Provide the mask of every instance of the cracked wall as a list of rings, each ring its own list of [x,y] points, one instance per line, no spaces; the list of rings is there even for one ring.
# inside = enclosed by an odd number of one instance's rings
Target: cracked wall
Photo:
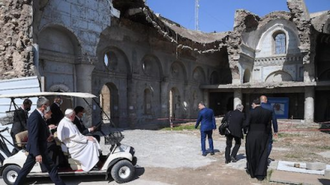
[[[2,61],[0,64],[0,79],[8,79],[18,77],[31,76],[35,74],[33,64],[33,49],[32,45],[33,41],[31,31],[32,19],[32,0],[25,0],[21,1],[17,0],[7,0],[3,1],[0,1],[0,60]]]

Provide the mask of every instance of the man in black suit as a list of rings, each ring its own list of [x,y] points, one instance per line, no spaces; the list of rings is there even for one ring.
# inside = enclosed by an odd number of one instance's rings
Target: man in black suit
[[[48,128],[43,118],[45,112],[49,111],[49,100],[44,97],[40,97],[37,102],[37,109],[33,111],[27,121],[28,129],[29,136],[26,149],[29,153],[23,167],[20,171],[14,185],[22,185],[27,175],[31,170],[34,166],[36,162],[42,163],[47,170],[52,181],[57,185],[65,185],[65,184],[58,175],[57,167],[53,163],[49,157],[47,153],[47,140],[49,140],[49,132],[47,132]]]
[[[268,150],[269,134],[270,134],[269,130],[271,126],[272,112],[269,110],[265,109],[260,106],[260,101],[258,97],[257,99],[252,102],[255,104],[255,108],[250,111],[248,115],[246,120],[245,125],[248,129],[248,132],[246,138],[246,145],[247,172],[252,178],[256,178],[261,181],[267,176],[268,154]]]
[[[96,127],[94,126],[88,128],[87,129],[83,123],[83,120],[85,116],[85,111],[84,107],[80,106],[76,106],[74,110],[76,115],[73,123],[75,124],[82,135],[92,135],[99,143],[100,141],[100,137],[99,135],[91,134],[96,131]]]
[[[12,126],[11,133],[10,133],[13,139],[14,143],[16,143],[16,140],[15,135],[20,132],[27,130],[27,126],[28,112],[31,108],[32,102],[30,99],[25,99],[23,102],[22,106],[15,110],[14,113],[13,125]]]
[[[230,162],[236,162],[237,160],[236,156],[241,144],[241,140],[243,137],[242,129],[245,118],[243,111],[244,106],[240,104],[239,103],[234,111],[232,111],[228,112],[223,119],[222,122],[227,121],[228,121],[229,125],[229,131],[231,132],[226,135],[226,141],[225,158],[225,162],[226,164]],[[232,151],[231,150],[233,138],[235,141],[235,145]]]
[[[51,119],[50,119],[46,122],[50,125],[52,124],[56,126],[57,126],[64,116],[64,115],[60,107],[63,101],[61,96],[55,96],[54,102],[53,103],[50,107],[51,112],[52,110],[52,115]]]

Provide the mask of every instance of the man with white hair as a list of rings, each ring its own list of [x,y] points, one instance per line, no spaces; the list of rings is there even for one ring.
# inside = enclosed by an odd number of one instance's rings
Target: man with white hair
[[[243,134],[242,130],[245,117],[244,113],[242,112],[244,107],[242,104],[239,104],[235,107],[237,108],[233,111],[229,111],[225,116],[222,121],[222,122],[227,121],[229,125],[228,130],[229,128],[230,133],[226,134],[226,139],[225,158],[225,162],[226,164],[230,162],[236,162],[237,158],[236,157],[241,144],[241,139],[243,138]],[[235,144],[231,152],[233,138],[235,140]]]
[[[99,154],[100,146],[96,139],[92,136],[86,136],[82,135],[76,126],[73,122],[75,118],[75,113],[73,109],[67,109],[65,112],[65,116],[60,122],[57,129],[58,139],[62,141],[68,148],[70,154],[72,158],[80,163],[83,171],[89,171],[96,165],[99,160]]]

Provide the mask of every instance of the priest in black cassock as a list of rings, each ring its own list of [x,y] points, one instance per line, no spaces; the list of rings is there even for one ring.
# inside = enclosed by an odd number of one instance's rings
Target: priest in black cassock
[[[246,120],[245,125],[248,131],[246,138],[246,148],[247,168],[246,172],[252,177],[250,178],[256,178],[261,181],[267,176],[268,155],[267,150],[269,135],[271,127],[272,112],[268,110],[261,107],[259,98],[253,101],[255,105],[254,109],[252,109],[248,115]]]

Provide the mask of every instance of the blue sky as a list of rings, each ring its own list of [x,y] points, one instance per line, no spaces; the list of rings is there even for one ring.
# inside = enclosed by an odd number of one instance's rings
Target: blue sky
[[[287,0],[199,0],[199,30],[205,32],[210,32],[217,31],[215,32],[231,31],[233,28],[235,10],[240,9],[244,9],[260,16],[261,17],[273,11],[289,11],[287,7]],[[195,29],[195,0],[146,0],[147,4],[155,13],[159,13],[163,16],[189,29]],[[330,0],[305,0],[306,5],[310,13],[321,11],[330,10]]]

